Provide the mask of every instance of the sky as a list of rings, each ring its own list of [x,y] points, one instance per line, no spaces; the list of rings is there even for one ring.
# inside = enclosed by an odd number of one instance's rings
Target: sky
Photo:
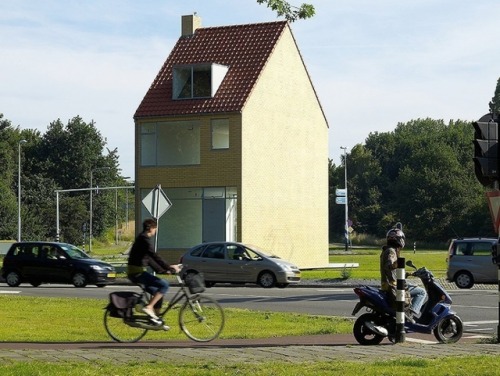
[[[290,0],[291,4],[312,3],[317,12],[313,18],[292,23],[291,28],[329,124],[329,158],[338,165],[345,146],[348,152],[357,144],[364,143],[371,132],[391,132],[401,123],[420,118],[473,121],[486,114],[500,75],[500,0]],[[37,129],[44,134],[50,123],[59,119],[65,124],[77,115],[87,122],[93,121],[110,149],[118,148],[121,176],[134,178],[134,113],[181,33],[181,16],[196,13],[201,17],[203,27],[243,24],[280,20],[272,10],[254,0],[21,0],[0,0],[0,114],[22,129]]]

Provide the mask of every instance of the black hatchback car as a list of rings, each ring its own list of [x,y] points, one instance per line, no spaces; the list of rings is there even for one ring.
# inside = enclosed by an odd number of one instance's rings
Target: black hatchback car
[[[36,287],[43,283],[70,283],[77,287],[84,287],[88,284],[93,284],[102,287],[114,281],[116,277],[116,271],[112,265],[99,260],[93,259],[76,246],[67,243],[49,242],[17,242],[12,245],[3,260],[2,276],[10,287],[15,287],[22,283],[27,282]]]

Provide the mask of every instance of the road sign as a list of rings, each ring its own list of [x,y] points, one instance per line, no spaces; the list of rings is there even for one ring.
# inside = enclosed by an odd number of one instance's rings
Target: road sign
[[[336,204],[340,204],[345,205],[347,200],[346,201],[346,197],[341,196],[337,196],[335,202],[336,200]]]
[[[346,196],[346,189],[336,189],[336,196],[342,197]]]
[[[165,193],[161,188],[161,186],[158,186],[150,192],[142,201],[143,204],[148,211],[153,217],[157,219],[161,217],[172,205],[171,201],[169,199]]]
[[[487,197],[491,216],[495,232],[498,233],[499,228],[500,224],[500,191],[488,191],[490,192],[486,192]]]

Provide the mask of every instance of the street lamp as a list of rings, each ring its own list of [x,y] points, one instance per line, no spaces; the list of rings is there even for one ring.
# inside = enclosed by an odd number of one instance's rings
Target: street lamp
[[[345,249],[346,253],[348,251],[349,237],[349,233],[348,212],[348,199],[347,178],[347,147],[339,147],[344,150],[344,155],[345,177]]]
[[[115,191],[115,243],[117,246],[118,242],[118,196],[117,191],[118,193],[118,188],[116,188]],[[123,177],[120,179],[125,180],[131,178],[129,177]],[[128,199],[128,190],[126,190],[127,194],[127,201]],[[128,212],[127,215],[128,217]]]
[[[93,227],[93,173],[94,171],[110,169],[110,167],[101,167],[99,168],[91,169],[90,174],[90,211],[89,232],[89,253],[93,252],[92,251],[92,247]]]
[[[21,240],[21,145],[27,142],[27,141],[23,139],[19,141],[18,146],[18,235],[17,239],[19,243]]]

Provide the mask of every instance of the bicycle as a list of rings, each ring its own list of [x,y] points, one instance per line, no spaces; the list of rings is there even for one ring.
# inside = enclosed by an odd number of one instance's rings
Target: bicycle
[[[178,322],[181,330],[191,339],[198,342],[207,342],[211,341],[219,336],[224,326],[225,320],[223,309],[217,301],[211,297],[201,294],[205,289],[202,276],[198,274],[188,274],[184,280],[180,275],[176,274],[180,287],[164,309],[159,313],[160,323],[142,312],[142,308],[149,300],[150,296],[144,289],[144,285],[139,285],[143,293],[128,292],[114,292],[110,294],[110,303],[105,307],[104,320],[105,329],[112,339],[118,342],[134,343],[143,338],[149,330],[163,330],[163,317],[172,309],[179,308]]]

